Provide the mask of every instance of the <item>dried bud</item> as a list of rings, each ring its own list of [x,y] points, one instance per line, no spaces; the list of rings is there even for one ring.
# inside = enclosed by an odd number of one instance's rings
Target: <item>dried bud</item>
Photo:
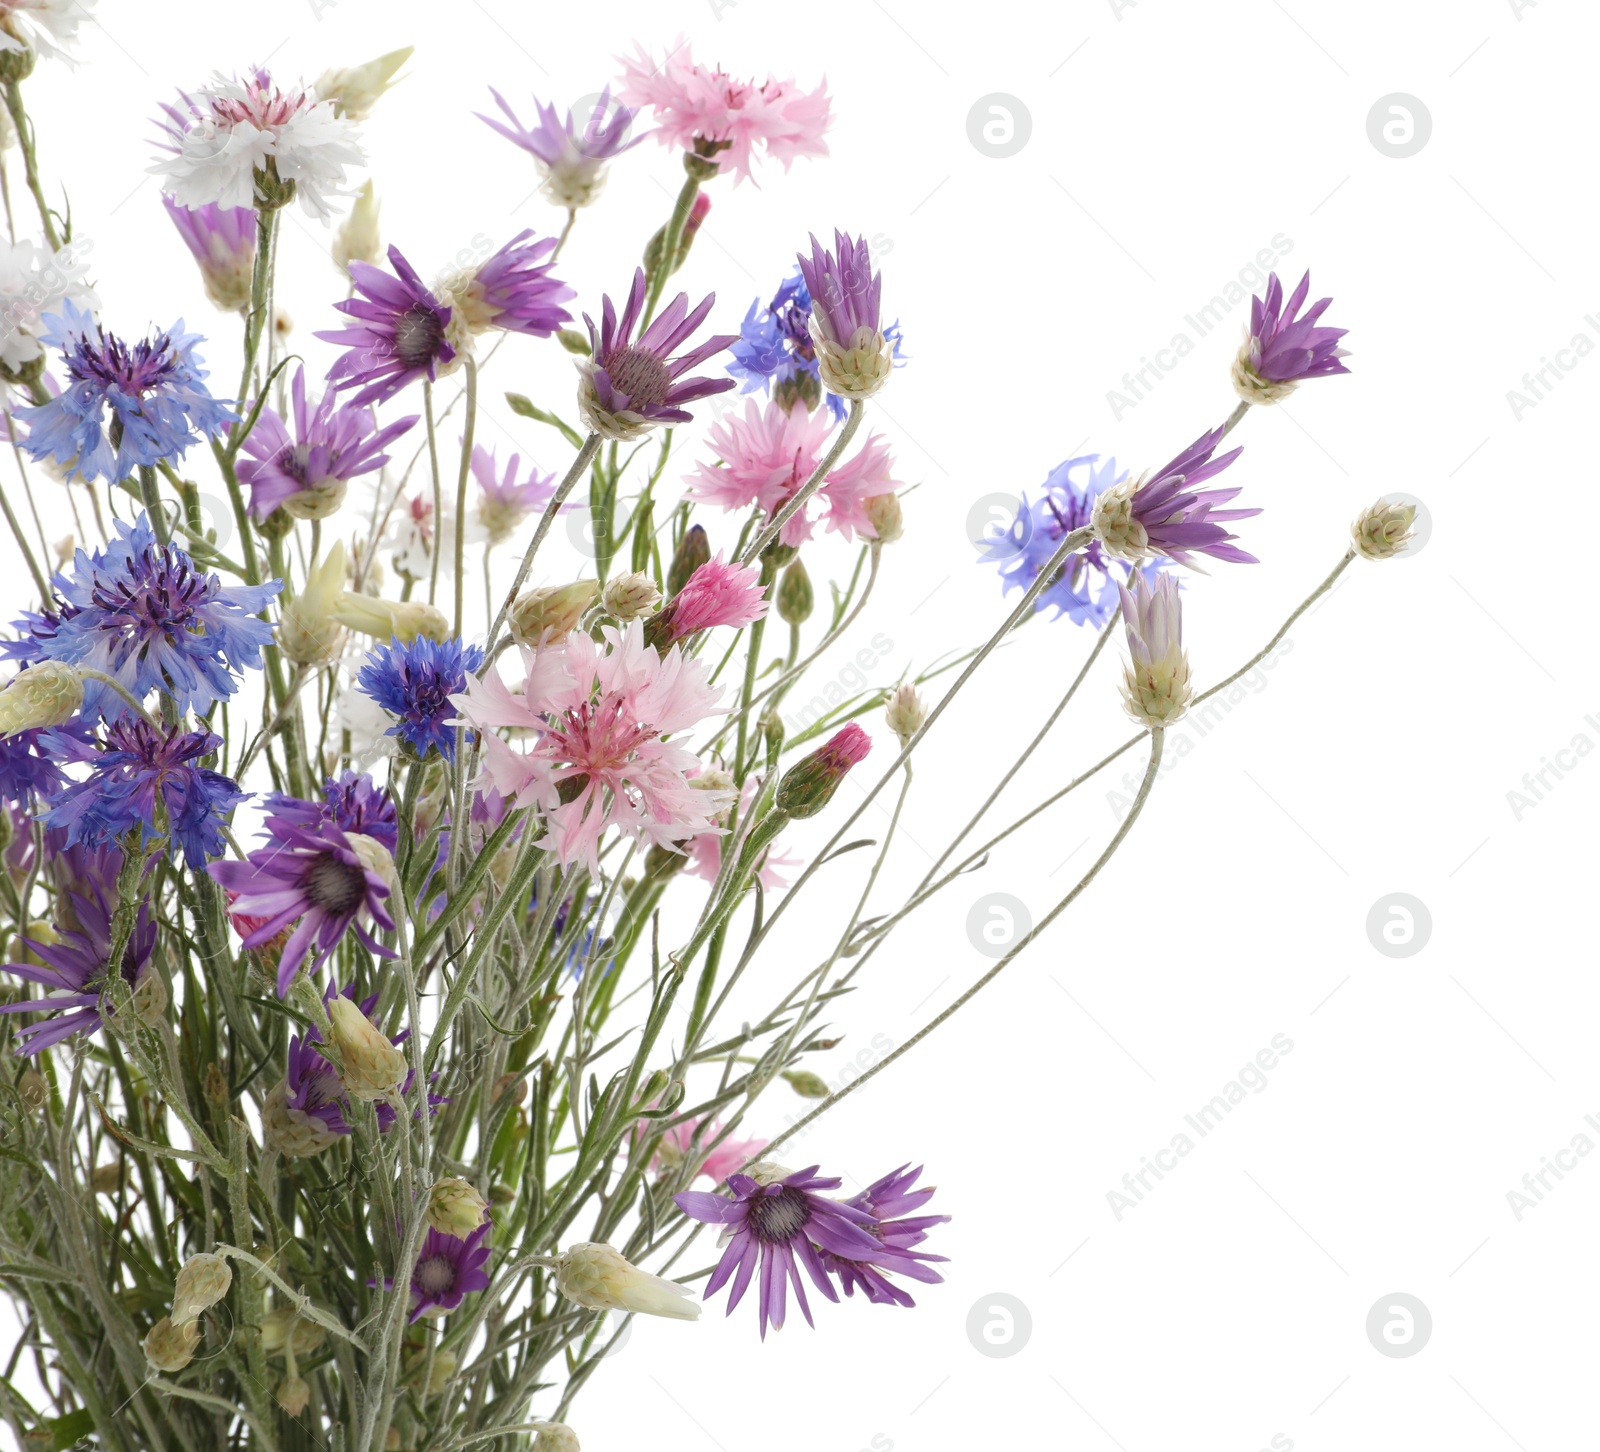
[[[0,738],[8,737],[25,730],[63,725],[81,710],[84,696],[84,679],[73,666],[54,660],[42,660],[18,673],[0,693]]]
[[[380,202],[376,199],[373,180],[369,178],[356,195],[350,214],[341,225],[335,237],[332,249],[333,260],[340,269],[347,269],[352,260],[375,264],[381,252],[381,237],[379,227]]]
[[[1149,728],[1169,726],[1183,715],[1193,695],[1189,665],[1182,645],[1181,606],[1176,578],[1169,574],[1161,574],[1153,591],[1143,572],[1136,574],[1133,591],[1119,585],[1129,652],[1123,686],[1125,710],[1134,721]]]
[[[781,1076],[797,1094],[804,1098],[817,1099],[826,1099],[831,1091],[825,1081],[813,1072],[802,1070],[784,1071]]]
[[[599,595],[599,582],[590,580],[561,586],[540,587],[526,592],[515,601],[509,616],[510,634],[520,644],[531,646],[559,643],[570,634]]]
[[[414,48],[407,46],[358,66],[329,70],[320,77],[312,89],[318,101],[333,101],[336,115],[352,121],[364,121],[383,94],[395,84],[397,72],[411,55]]]
[[[711,559],[711,551],[708,538],[702,525],[693,525],[684,535],[678,546],[668,570],[667,583],[667,593],[669,597],[679,594],[694,573]]]
[[[871,749],[871,740],[860,726],[852,722],[843,727],[822,747],[804,758],[785,773],[777,788],[776,807],[792,818],[805,819],[815,815],[825,808],[837,788],[854,765],[864,759]]]
[[[192,1361],[203,1330],[198,1320],[175,1324],[169,1317],[162,1317],[151,1329],[144,1340],[144,1348],[148,1363],[155,1371],[173,1373],[181,1371]]]
[[[779,585],[777,597],[777,613],[784,622],[796,626],[804,623],[811,616],[814,606],[814,594],[811,582],[802,560],[795,558],[784,571]]]
[[[491,1086],[491,1103],[496,1102],[509,1091],[512,1095],[513,1103],[519,1105],[525,1102],[528,1094],[528,1088],[526,1080],[521,1073],[511,1072],[500,1075]]]
[[[901,685],[891,697],[886,707],[885,716],[886,722],[903,747],[921,728],[926,718],[926,708],[919,694],[910,682]]]
[[[123,1182],[123,1165],[119,1159],[106,1164],[98,1166],[90,1173],[89,1181],[91,1189],[97,1194],[115,1194]]]
[[[1404,551],[1414,535],[1413,526],[1418,511],[1416,505],[1406,502],[1392,503],[1380,500],[1357,517],[1350,529],[1356,551],[1364,558],[1373,561],[1388,559]]]
[[[299,1374],[287,1376],[276,1391],[276,1401],[280,1408],[291,1417],[297,1418],[305,1411],[310,1401],[311,1387]]]
[[[440,609],[419,601],[390,601],[345,590],[333,614],[338,621],[351,629],[385,642],[393,638],[409,644],[422,634],[441,643],[454,635],[450,623]]]
[[[23,1102],[30,1110],[40,1110],[49,1102],[49,1084],[43,1075],[31,1068],[24,1071],[17,1083],[17,1091]]]
[[[314,668],[328,665],[339,659],[346,639],[346,628],[336,616],[343,596],[347,561],[343,542],[337,542],[309,572],[303,590],[282,608],[277,641],[284,655],[294,664]]]
[[[488,1203],[469,1181],[449,1175],[437,1181],[431,1189],[426,1210],[427,1223],[435,1230],[464,1241],[489,1219]]]
[[[407,1073],[407,1064],[403,1053],[370,1021],[353,1000],[338,994],[328,1002],[331,1039],[341,1058],[340,1079],[347,1093],[358,1099],[369,1102],[388,1098],[404,1083]]]
[[[615,577],[608,582],[604,590],[603,602],[606,612],[621,623],[651,615],[660,605],[662,594],[649,575],[642,573],[631,573]]]
[[[315,1322],[300,1316],[293,1306],[285,1306],[269,1311],[263,1318],[260,1329],[262,1347],[267,1356],[281,1356],[292,1339],[292,1352],[297,1359],[311,1355],[322,1345],[326,1334],[323,1328]]]
[[[542,1423],[534,1440],[532,1452],[580,1452],[580,1446],[576,1435],[572,1428],[564,1423]]]
[[[232,1271],[225,1258],[209,1253],[199,1253],[189,1258],[177,1274],[171,1319],[175,1324],[193,1320],[223,1298],[231,1285]]]
[[[637,1269],[608,1243],[582,1243],[569,1248],[559,1256],[556,1271],[557,1288],[563,1296],[579,1305],[595,1310],[617,1310],[693,1321],[699,1317],[700,1307],[691,1289]]]
[[[890,492],[867,499],[863,507],[876,539],[883,544],[894,542],[902,538],[904,531],[902,508],[897,493]]]

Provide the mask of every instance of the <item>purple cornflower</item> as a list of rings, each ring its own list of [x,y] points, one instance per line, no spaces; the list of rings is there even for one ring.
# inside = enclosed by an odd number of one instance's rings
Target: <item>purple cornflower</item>
[[[777,1166],[755,1166],[762,1179],[735,1172],[725,1182],[733,1197],[718,1193],[687,1191],[674,1196],[675,1203],[690,1218],[722,1226],[726,1248],[705,1289],[707,1299],[733,1278],[727,1310],[731,1314],[759,1272],[759,1318],[763,1340],[769,1325],[781,1330],[786,1315],[786,1281],[791,1283],[803,1315],[814,1326],[798,1269],[803,1265],[817,1289],[831,1302],[838,1298],[822,1256],[826,1254],[860,1262],[880,1259],[884,1248],[871,1231],[877,1222],[871,1212],[817,1193],[839,1188],[841,1179],[818,1177],[816,1165],[797,1172],[784,1172]]]
[[[273,409],[265,408],[242,448],[251,457],[238,463],[239,478],[251,488],[250,511],[262,521],[281,505],[293,518],[318,519],[333,513],[342,502],[351,479],[380,469],[390,457],[382,450],[416,424],[418,416],[409,416],[378,429],[374,410],[354,402],[338,403],[336,390],[329,388],[312,410],[307,407],[304,366],[300,367],[291,385],[294,433]]]
[[[1288,396],[1302,379],[1350,372],[1341,360],[1349,354],[1337,344],[1348,330],[1316,326],[1332,298],[1319,299],[1303,316],[1296,318],[1309,293],[1309,271],[1304,276],[1285,304],[1280,279],[1275,272],[1270,275],[1264,298],[1252,298],[1250,329],[1233,367],[1233,381],[1237,394],[1250,404],[1271,404]]]
[[[610,108],[609,88],[602,92],[582,130],[578,130],[570,109],[563,121],[553,106],[534,101],[538,124],[534,129],[525,129],[502,96],[491,88],[491,94],[510,125],[477,112],[479,119],[534,157],[544,178],[543,189],[552,202],[570,211],[586,205],[596,199],[604,182],[604,165],[643,140],[649,132],[625,139],[637,112],[627,107]]]
[[[110,961],[115,876],[121,865],[120,852],[107,855],[108,870],[105,887],[94,881],[84,893],[70,892],[73,926],[56,925],[57,943],[42,943],[23,936],[18,941],[46,966],[17,963],[4,964],[5,971],[46,988],[46,997],[0,1006],[0,1013],[60,1011],[54,1016],[20,1029],[18,1053],[31,1055],[56,1046],[76,1033],[90,1038],[99,1031],[109,1010],[102,1001],[110,973],[117,972],[130,990],[137,990],[146,980],[157,931],[145,903],[140,904],[133,930],[119,964],[113,969]]]
[[[257,236],[257,216],[252,208],[224,207],[209,203],[196,209],[187,208],[163,192],[162,201],[170,217],[198,265],[207,296],[216,307],[225,312],[245,311],[249,306]]]
[[[449,696],[466,692],[466,676],[481,669],[485,655],[481,646],[465,646],[458,637],[440,643],[420,634],[409,643],[394,639],[389,646],[376,646],[358,674],[358,687],[398,720],[385,734],[399,737],[420,760],[435,748],[447,763],[454,760],[455,728],[451,723],[459,715]]]
[[[267,943],[292,923],[297,923],[282,949],[278,962],[277,986],[282,998],[308,953],[316,950],[310,971],[320,968],[349,930],[376,956],[394,958],[359,920],[364,915],[383,930],[396,926],[384,903],[392,889],[392,858],[378,841],[361,833],[347,834],[329,820],[306,826],[292,817],[267,816],[264,834],[271,844],[252,851],[245,860],[212,862],[207,870],[222,887],[235,895],[230,912],[263,920],[241,940],[251,949]]]
[[[1005,534],[988,536],[977,543],[982,561],[999,565],[1004,591],[1031,586],[1068,534],[1090,523],[1096,499],[1119,480],[1115,459],[1089,455],[1066,460],[1049,473],[1040,498],[1030,505],[1024,496],[1022,508]],[[1054,610],[1057,619],[1064,615],[1077,624],[1101,628],[1117,613],[1119,583],[1130,577],[1133,566],[1124,563],[1117,569],[1096,538],[1072,555],[1033,602],[1035,611]],[[1082,481],[1074,478],[1074,471],[1083,469]],[[1145,567],[1149,571],[1160,568],[1159,563]]]
[[[859,1287],[869,1302],[914,1307],[912,1296],[885,1276],[887,1269],[926,1284],[942,1283],[943,1277],[925,1263],[949,1259],[914,1249],[926,1239],[928,1228],[950,1221],[947,1215],[920,1216],[909,1214],[922,1208],[935,1192],[934,1187],[913,1188],[923,1169],[903,1166],[878,1180],[846,1203],[874,1217],[871,1233],[882,1248],[876,1257],[857,1259],[824,1254],[824,1265],[837,1275],[847,1297]]]
[[[335,308],[357,321],[353,326],[314,334],[321,340],[349,346],[327,374],[337,389],[359,388],[351,402],[358,406],[385,401],[418,379],[435,380],[440,366],[451,363],[457,355],[447,337],[452,312],[448,302],[441,302],[425,285],[397,247],[391,245],[387,254],[397,277],[365,262],[351,260],[348,270],[353,286],[362,296],[335,304]]]
[[[1261,513],[1261,509],[1218,509],[1238,495],[1239,489],[1199,490],[1195,487],[1224,470],[1243,450],[1236,448],[1217,458],[1212,457],[1226,430],[1221,427],[1200,437],[1171,462],[1136,479],[1130,475],[1096,498],[1090,519],[1094,535],[1109,556],[1124,561],[1145,562],[1159,555],[1200,570],[1194,556],[1198,554],[1224,561],[1254,563],[1256,559],[1231,543],[1237,537],[1222,526]]]
[[[103,331],[90,313],[64,298],[60,313],[45,314],[40,340],[62,351],[69,379],[63,393],[47,403],[13,410],[29,429],[19,446],[37,461],[57,464],[69,479],[123,481],[138,467],[179,461],[191,446],[220,433],[237,418],[230,404],[213,398],[201,381],[208,375],[193,350],[201,335],[184,333],[181,318],[173,329],[131,346]]]
[[[530,460],[526,479],[517,480],[521,455],[513,454],[502,472],[493,451],[477,444],[471,454],[471,472],[481,491],[478,503],[478,515],[491,544],[501,543],[508,538],[520,522],[534,512],[542,511],[555,494],[555,477],[553,473],[541,475],[537,467]]]
[[[314,829],[320,822],[331,821],[344,833],[369,835],[393,854],[398,848],[398,820],[395,805],[387,788],[378,788],[369,775],[346,770],[338,779],[328,778],[323,785],[323,802],[310,802],[275,792],[264,795],[263,804],[269,814],[292,821],[303,827]]]
[[[409,1320],[414,1323],[426,1315],[449,1313],[458,1307],[467,1293],[487,1290],[491,1280],[483,1268],[491,1253],[486,1242],[491,1226],[485,1222],[463,1239],[430,1228],[420,1248],[411,1274],[411,1288],[414,1304]]]
[[[93,729],[80,716],[60,727],[28,729],[0,739],[0,800],[23,807],[52,796],[69,784],[69,779],[61,770],[61,761],[87,759],[94,742]]]
[[[864,238],[851,239],[836,228],[834,252],[826,251],[812,234],[810,258],[798,253],[801,274],[813,302],[807,327],[817,356],[820,381],[829,392],[853,400],[870,396],[886,385],[893,370],[895,348],[885,336],[881,315],[881,276],[873,272],[869,247]]]
[[[559,304],[576,296],[576,290],[550,275],[550,262],[545,261],[556,249],[555,237],[529,243],[534,234],[531,229],[522,231],[487,260],[450,285],[450,295],[469,331],[476,334],[494,328],[540,338],[550,337],[572,318]]]
[[[646,284],[644,271],[638,268],[619,323],[610,295],[603,297],[602,324],[598,332],[587,314],[583,317],[589,332],[591,357],[580,361],[579,413],[589,428],[607,438],[626,442],[641,437],[657,424],[690,422],[693,416],[680,405],[734,388],[734,379],[682,378],[687,372],[735,341],[735,335],[716,335],[678,357],[669,356],[704,322],[716,300],[711,293],[691,313],[685,293],[680,293],[634,342],[631,335],[643,312]]]
[[[248,796],[235,781],[196,762],[218,751],[223,739],[205,730],[186,732],[177,727],[163,729],[137,718],[112,722],[107,728],[105,749],[93,757],[95,766],[86,780],[69,784],[52,798],[40,819],[48,826],[66,829],[68,845],[115,846],[131,829],[140,828],[145,843],[166,834],[172,855],[181,854],[192,871],[224,850],[223,829],[233,808]]]
[[[177,710],[203,714],[219,699],[230,697],[238,687],[234,672],[262,668],[261,648],[272,641],[273,626],[255,616],[282,587],[280,580],[257,586],[223,586],[218,575],[202,573],[183,549],[157,543],[147,515],[141,514],[132,526],[116,520],[117,537],[92,556],[79,549],[71,577],[58,573],[54,582],[61,595],[59,612],[21,618],[15,624],[29,639],[12,643],[6,653],[15,658],[53,659],[108,672],[140,700],[157,688],[169,694]],[[113,690],[92,680],[85,685],[85,714],[117,719],[131,709]]]

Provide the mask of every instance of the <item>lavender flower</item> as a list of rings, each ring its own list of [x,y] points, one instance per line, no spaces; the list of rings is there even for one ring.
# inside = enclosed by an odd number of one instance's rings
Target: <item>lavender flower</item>
[[[218,575],[202,573],[186,553],[173,545],[158,545],[147,516],[142,513],[132,526],[117,520],[115,536],[103,551],[77,553],[72,574],[54,577],[61,596],[58,612],[24,616],[15,623],[27,639],[12,643],[5,653],[15,658],[59,660],[111,674],[139,699],[158,688],[168,694],[179,712],[192,709],[199,715],[238,689],[234,672],[262,668],[261,648],[272,641],[273,626],[254,617],[281,588],[279,580],[256,586],[223,586]],[[91,680],[85,686],[85,712],[115,719],[129,712],[126,703],[106,686]]]
[[[167,212],[198,265],[207,296],[216,307],[225,312],[243,312],[249,307],[257,237],[257,216],[251,208],[222,207],[210,203],[194,209],[183,206],[164,192],[161,197]]]
[[[269,814],[296,822],[300,826],[314,829],[320,822],[331,821],[344,833],[371,836],[392,854],[398,849],[398,820],[395,805],[387,789],[378,787],[369,775],[346,770],[339,778],[329,778],[324,782],[322,802],[309,802],[274,792],[263,797],[263,804]]]
[[[631,139],[625,139],[637,112],[624,106],[609,110],[609,88],[602,92],[580,134],[569,109],[563,121],[553,106],[534,101],[538,124],[534,129],[524,128],[502,96],[491,88],[491,94],[510,125],[477,112],[479,119],[534,157],[543,178],[543,190],[553,203],[572,212],[596,200],[604,184],[605,165],[641,141],[648,132]]]
[[[54,796],[40,819],[48,826],[66,829],[68,845],[114,846],[137,827],[146,843],[166,834],[172,855],[180,853],[193,871],[224,850],[223,829],[233,808],[247,796],[232,779],[196,763],[220,749],[223,739],[207,731],[163,730],[139,719],[113,721],[107,729],[105,750],[94,756],[94,767],[86,780],[69,784]]]
[[[1130,590],[1122,586],[1120,594],[1129,655],[1122,684],[1126,714],[1143,727],[1154,728],[1171,725],[1183,715],[1192,697],[1191,671],[1182,642],[1182,606],[1176,580],[1168,574],[1158,579],[1154,588],[1141,576]]]
[[[52,796],[67,786],[69,780],[61,768],[63,761],[86,758],[95,739],[90,725],[80,717],[60,727],[28,729],[0,739],[0,800],[24,807]]]
[[[834,252],[824,250],[813,234],[811,258],[799,255],[800,270],[813,303],[807,327],[817,356],[820,380],[828,392],[849,399],[865,399],[880,390],[890,379],[895,353],[881,326],[881,277],[873,272],[869,249],[864,237],[853,240],[836,229]]]
[[[456,1309],[467,1293],[482,1291],[489,1287],[490,1279],[483,1269],[491,1253],[486,1242],[491,1226],[484,1224],[463,1239],[433,1229],[429,1230],[420,1248],[411,1274],[411,1289],[414,1305],[409,1319],[413,1323],[425,1316],[445,1314]]]
[[[766,1163],[753,1167],[755,1175],[732,1173],[726,1182],[732,1198],[717,1193],[688,1191],[673,1196],[676,1204],[690,1218],[722,1226],[725,1250],[705,1289],[707,1300],[732,1278],[728,1309],[731,1315],[755,1276],[759,1273],[759,1320],[763,1340],[769,1325],[781,1330],[786,1316],[786,1281],[790,1283],[807,1322],[814,1326],[798,1269],[803,1265],[817,1289],[831,1302],[838,1298],[822,1256],[828,1254],[853,1261],[872,1262],[885,1252],[872,1230],[877,1221],[868,1211],[818,1193],[839,1188],[841,1179],[818,1177],[816,1165],[795,1173]]]
[[[504,542],[523,519],[545,507],[555,494],[555,477],[553,473],[542,475],[530,460],[527,478],[519,481],[517,476],[521,458],[513,453],[502,474],[493,450],[476,445],[471,454],[471,472],[480,489],[477,514],[491,545]]]
[[[484,654],[481,646],[464,646],[458,637],[441,643],[420,635],[410,643],[394,639],[390,646],[378,646],[370,653],[358,676],[359,688],[400,720],[384,734],[398,736],[420,760],[433,748],[448,763],[454,759],[456,711],[449,696],[466,692],[467,674],[474,674],[483,666]]]
[[[1348,330],[1316,326],[1332,298],[1319,299],[1303,316],[1296,317],[1309,293],[1309,271],[1305,274],[1285,305],[1280,279],[1275,272],[1270,275],[1264,298],[1252,298],[1251,320],[1246,339],[1233,365],[1232,380],[1239,397],[1249,404],[1273,404],[1291,395],[1301,379],[1349,373],[1341,360],[1349,354],[1337,344]]]
[[[1141,563],[1162,554],[1174,561],[1200,569],[1193,556],[1200,554],[1224,561],[1255,563],[1256,559],[1231,543],[1237,537],[1222,526],[1261,513],[1260,509],[1218,509],[1237,496],[1240,489],[1199,490],[1194,487],[1224,470],[1243,450],[1236,448],[1216,459],[1212,455],[1226,432],[1221,427],[1200,437],[1171,462],[1136,479],[1130,475],[1095,498],[1090,525],[1106,553],[1117,559]]]
[[[642,313],[646,288],[645,273],[638,268],[619,324],[610,296],[603,298],[602,325],[599,332],[586,314],[592,356],[580,361],[579,411],[587,427],[607,438],[624,442],[638,439],[659,423],[677,424],[693,420],[682,404],[733,388],[733,379],[683,378],[684,374],[734,341],[734,335],[717,335],[676,358],[669,355],[702,324],[716,300],[712,293],[690,313],[686,294],[680,293],[634,342],[631,334]]]
[[[308,827],[289,817],[268,816],[264,834],[272,845],[256,849],[243,861],[212,862],[207,870],[223,888],[236,895],[231,910],[265,920],[243,938],[244,947],[253,948],[267,943],[292,923],[297,923],[278,957],[277,992],[282,998],[307,955],[315,948],[311,971],[320,968],[349,930],[374,954],[388,959],[396,955],[376,941],[360,920],[364,916],[382,929],[393,929],[394,922],[384,904],[393,889],[393,859],[381,843],[364,834],[347,834],[330,821]]]
[[[471,336],[495,328],[540,338],[551,336],[572,318],[559,304],[576,296],[576,291],[550,274],[549,258],[557,245],[555,237],[529,243],[534,234],[531,229],[518,234],[483,263],[460,272],[440,285],[453,304],[450,342],[461,352],[469,351]]]
[[[77,1033],[87,1038],[99,1032],[110,1009],[104,1002],[107,985],[113,973],[148,1002],[161,980],[147,978],[157,931],[145,903],[140,903],[133,930],[118,965],[110,965],[115,877],[121,866],[120,852],[107,855],[105,884],[91,883],[85,893],[69,892],[73,926],[56,925],[57,943],[43,943],[24,936],[17,940],[45,966],[17,963],[4,964],[5,971],[46,988],[46,997],[0,1005],[0,1013],[53,1012],[57,1015],[21,1029],[18,1053],[27,1056],[56,1046]]]
[[[360,389],[351,402],[359,406],[387,400],[418,379],[436,380],[440,368],[453,362],[457,354],[447,337],[453,310],[430,291],[397,247],[391,246],[387,252],[395,277],[365,262],[351,261],[348,270],[355,290],[363,296],[335,304],[336,309],[357,321],[353,326],[314,334],[321,340],[349,346],[327,375],[339,389]]]
[[[238,477],[251,488],[250,509],[257,519],[264,520],[279,506],[296,519],[321,519],[333,513],[342,504],[350,479],[379,470],[390,458],[383,450],[417,423],[418,416],[409,416],[379,429],[373,410],[353,402],[337,404],[335,389],[328,389],[313,410],[307,407],[304,367],[298,368],[292,384],[294,432],[271,408],[264,409],[242,448],[251,457],[239,462]]]
[[[868,1302],[914,1307],[912,1296],[887,1278],[886,1268],[926,1284],[940,1283],[944,1278],[926,1264],[949,1259],[914,1249],[926,1239],[929,1227],[950,1221],[947,1215],[920,1216],[908,1214],[922,1208],[935,1192],[934,1187],[913,1188],[923,1169],[904,1166],[876,1181],[846,1203],[874,1217],[871,1233],[882,1249],[874,1259],[854,1259],[827,1254],[822,1257],[826,1268],[837,1275],[847,1297],[859,1286]]]
[[[238,420],[230,405],[212,397],[202,382],[208,376],[193,348],[201,336],[184,333],[181,318],[173,329],[131,346],[102,330],[91,314],[67,299],[61,302],[61,312],[44,316],[41,341],[62,351],[68,375],[67,388],[46,404],[15,409],[15,415],[28,425],[28,435],[18,443],[35,461],[57,464],[68,479],[123,481],[137,468],[181,460],[189,448]]]

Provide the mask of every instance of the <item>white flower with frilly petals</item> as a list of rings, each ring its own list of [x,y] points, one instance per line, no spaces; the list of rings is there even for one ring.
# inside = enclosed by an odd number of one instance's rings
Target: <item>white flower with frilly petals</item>
[[[87,17],[98,0],[0,0],[0,52],[32,51],[44,56],[62,59],[72,64],[75,58],[64,48],[75,43],[80,22]]]
[[[282,203],[288,199],[279,189],[274,196],[269,165],[280,189],[292,183],[294,196],[306,211],[324,221],[331,215],[330,198],[342,194],[348,166],[361,166],[365,159],[354,124],[338,116],[332,101],[318,101],[303,89],[277,90],[268,71],[258,69],[242,80],[216,74],[210,84],[178,106],[166,107],[173,157],[149,168],[165,178],[164,188],[177,202],[194,209],[210,204],[239,208]]]
[[[42,356],[43,350],[36,337],[42,315],[56,311],[64,299],[87,311],[97,310],[100,301],[86,280],[88,247],[70,244],[56,253],[31,241],[7,243],[0,239],[0,366],[13,373]]]

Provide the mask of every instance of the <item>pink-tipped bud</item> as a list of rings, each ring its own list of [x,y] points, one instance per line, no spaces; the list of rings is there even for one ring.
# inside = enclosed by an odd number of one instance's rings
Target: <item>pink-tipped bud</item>
[[[802,819],[814,816],[826,807],[838,786],[853,767],[866,758],[871,748],[871,740],[860,726],[852,722],[843,727],[822,747],[789,769],[779,783],[776,798],[776,807],[792,818]]]
[[[646,640],[662,649],[681,639],[722,625],[740,629],[765,616],[770,605],[765,601],[759,565],[741,566],[726,561],[721,554],[699,566],[663,609],[650,620],[646,629]]]

